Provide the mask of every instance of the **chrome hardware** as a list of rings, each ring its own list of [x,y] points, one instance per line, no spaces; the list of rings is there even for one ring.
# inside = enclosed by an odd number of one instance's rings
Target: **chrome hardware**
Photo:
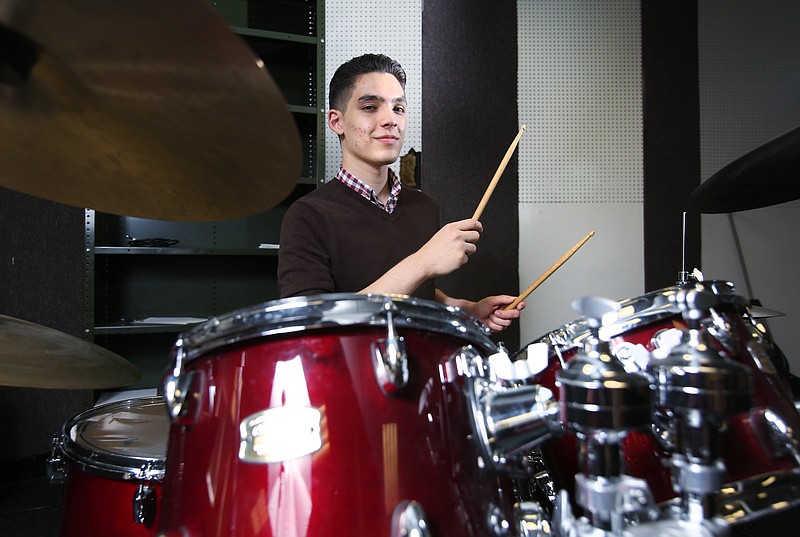
[[[561,529],[586,534],[594,532],[620,532],[625,519],[654,518],[654,503],[646,482],[623,475],[622,442],[630,430],[640,429],[649,426],[652,397],[649,379],[640,373],[627,372],[621,361],[611,354],[609,340],[600,337],[601,328],[617,320],[618,304],[607,299],[589,296],[572,302],[572,308],[585,315],[593,335],[585,340],[583,350],[561,370],[555,374],[560,391],[561,417],[563,425],[575,431],[580,444],[579,473],[575,478],[576,502],[590,518],[582,521],[568,520],[571,515],[561,495],[557,501],[558,523],[568,526]]]
[[[136,524],[145,524],[149,525],[154,521],[156,506],[156,492],[155,488],[148,484],[140,483],[137,488],[134,494],[132,507],[133,519]]]
[[[526,455],[526,466],[529,472],[529,489],[536,500],[541,504],[540,509],[545,511],[545,515],[549,515],[556,500],[556,492],[554,483],[549,470],[540,449],[535,449],[529,451]]]
[[[507,388],[497,383],[474,377],[468,382],[467,393],[477,441],[486,460],[491,461],[495,469],[515,473],[526,470],[521,460],[526,450],[538,447],[562,431],[561,426],[558,420],[559,407],[550,390],[540,385],[525,385]]]
[[[768,427],[768,435],[771,446],[777,456],[784,456],[788,455],[794,458],[794,460],[800,465],[800,443],[796,436],[797,432],[792,430],[780,416],[776,412],[771,409],[766,409],[763,414],[763,418]]]
[[[404,340],[403,336],[398,336],[394,325],[393,316],[398,309],[387,295],[383,302],[383,313],[386,317],[387,337],[376,341],[372,344],[373,350],[373,364],[376,377],[381,392],[387,396],[393,396],[400,390],[407,385],[409,378],[408,363]]]
[[[395,507],[392,518],[391,537],[431,537],[431,535],[425,512],[421,504],[415,501],[408,501],[406,500],[401,502]]]
[[[143,464],[135,471],[135,474],[127,479],[133,478],[140,481],[160,481],[163,479],[164,467],[163,461],[159,461],[155,462],[151,461]]]
[[[505,516],[500,508],[490,504],[487,516],[487,524],[490,534],[496,537],[504,537],[510,535],[511,529],[511,525],[509,521]]]
[[[173,421],[190,426],[194,424],[198,415],[194,413],[190,414],[189,404],[194,403],[195,411],[201,401],[196,400],[202,395],[203,385],[203,373],[193,371],[188,373],[184,371],[184,361],[186,357],[183,339],[179,339],[173,347],[174,359],[172,371],[164,377],[164,397],[167,409]],[[187,399],[191,391],[195,394],[195,401]]]
[[[164,383],[164,396],[167,408],[172,418],[175,419],[181,414],[187,391],[186,379],[183,375],[183,364],[185,353],[183,343],[183,339],[178,339],[174,348],[174,361],[171,373],[165,376]]]
[[[247,462],[264,464],[289,461],[314,453],[322,447],[322,412],[316,408],[304,406],[284,406],[270,408],[256,413],[244,419],[240,425],[240,441],[239,458]]]
[[[700,328],[707,314],[716,303],[718,297],[705,291],[681,290],[674,297],[688,326],[681,344],[675,347],[665,358],[653,361],[649,369],[655,384],[658,406],[675,421],[674,431],[677,444],[671,460],[676,491],[682,494],[681,514],[684,520],[700,525],[710,523],[717,515],[716,496],[723,483],[726,470],[721,454],[721,447],[718,433],[726,427],[728,413],[746,411],[751,406],[753,389],[749,372],[746,367],[729,359],[710,344],[708,335]]]
[[[51,455],[46,461],[46,473],[50,483],[58,484],[65,483],[67,478],[67,465],[62,456],[63,453],[61,435],[55,434],[52,441]]]
[[[491,374],[488,362],[473,346],[467,345],[452,354],[447,361],[443,362],[439,365],[440,380],[444,383],[452,383],[457,381],[462,378],[471,378],[476,377],[485,378],[489,378]]]
[[[483,460],[492,465],[496,470],[525,475],[527,468],[524,459],[525,451],[539,446],[556,434],[561,433],[561,426],[558,420],[558,407],[551,390],[539,385],[526,384],[532,377],[527,359],[511,362],[507,354],[501,351],[484,358],[472,346],[466,346],[453,354],[440,370],[443,382],[454,382],[460,378],[464,383],[462,388],[469,403],[472,425]]]
[[[552,534],[551,526],[546,513],[542,509],[538,503],[534,502],[520,502],[516,509],[519,527],[519,533],[521,537],[544,537]]]

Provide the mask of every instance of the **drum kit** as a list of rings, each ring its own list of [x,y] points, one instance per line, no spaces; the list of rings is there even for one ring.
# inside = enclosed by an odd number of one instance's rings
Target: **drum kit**
[[[800,419],[794,397],[776,365],[781,353],[758,321],[772,311],[754,308],[726,282],[701,280],[682,271],[676,285],[619,302],[592,296],[573,301],[578,318],[511,353],[491,339],[488,329],[465,312],[433,302],[402,296],[337,294],[276,300],[215,317],[182,333],[173,346],[160,395],[104,403],[70,418],[56,435],[48,470],[52,480],[64,482],[62,535],[289,537],[336,535],[410,537],[478,536],[727,535],[740,524],[778,516],[798,507],[800,497]],[[300,155],[286,130],[292,123],[271,80],[207,10],[158,1],[88,2],[87,12],[54,0],[0,4],[0,37],[15,48],[12,75],[4,68],[0,123],[5,139],[22,136],[20,144],[0,147],[0,157],[10,172],[3,175],[3,186],[61,202],[135,216],[189,221],[237,217],[279,203]],[[0,385],[44,388],[112,388],[135,382],[139,371],[124,359],[87,342],[31,323],[0,315]],[[722,170],[694,192],[689,205],[699,211],[738,210],[800,198],[793,178],[800,142],[796,130]],[[219,166],[242,162],[235,175],[259,177],[240,199],[226,201],[216,195]],[[131,21],[149,25],[158,59],[124,38]],[[108,113],[118,124],[95,143],[95,130]],[[186,122],[199,111],[203,112],[173,137],[145,137]],[[233,130],[260,147],[218,141]],[[102,47],[110,32],[133,48]],[[271,146],[277,147],[272,158],[244,158]],[[84,28],[79,40],[59,33],[73,25]],[[277,141],[264,126],[278,122],[284,130]],[[749,188],[765,174],[771,189]],[[184,176],[186,161],[202,160]],[[136,156],[136,162],[117,159],[123,153]],[[59,177],[58,188],[41,177]]]

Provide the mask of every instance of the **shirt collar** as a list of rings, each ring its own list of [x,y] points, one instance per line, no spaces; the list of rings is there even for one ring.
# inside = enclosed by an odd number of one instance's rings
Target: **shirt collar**
[[[356,177],[340,166],[336,178],[341,182],[381,209],[391,214],[396,207],[399,194],[401,190],[401,182],[397,176],[391,168],[388,169],[388,179],[390,186],[390,190],[388,198],[385,204],[380,201],[371,187]]]

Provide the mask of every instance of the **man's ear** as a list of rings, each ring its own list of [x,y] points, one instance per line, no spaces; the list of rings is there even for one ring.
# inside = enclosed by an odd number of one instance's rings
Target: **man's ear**
[[[340,111],[335,109],[328,110],[327,119],[328,125],[331,130],[338,135],[341,136],[343,135],[344,131],[342,124],[342,115]]]

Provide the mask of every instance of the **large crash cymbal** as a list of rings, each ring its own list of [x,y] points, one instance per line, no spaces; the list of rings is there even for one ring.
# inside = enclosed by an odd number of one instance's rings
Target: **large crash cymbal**
[[[277,86],[252,52],[203,0],[0,0],[0,186],[74,206],[91,208],[115,214],[174,221],[217,221],[248,216],[275,206],[289,194],[300,176],[301,146],[297,127]]]
[[[121,387],[137,381],[140,377],[139,369],[121,357],[99,346],[50,328],[0,314],[0,385],[20,387],[62,389],[99,389]]]
[[[691,195],[688,201],[689,208],[704,213],[729,213],[765,207],[800,199],[800,128],[797,128],[750,152],[720,170],[699,186]]]

